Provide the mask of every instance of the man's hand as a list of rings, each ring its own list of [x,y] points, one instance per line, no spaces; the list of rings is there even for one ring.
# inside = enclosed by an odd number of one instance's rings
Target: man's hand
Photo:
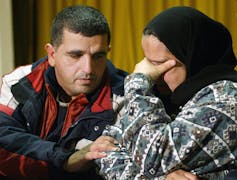
[[[102,158],[106,156],[106,151],[113,151],[117,150],[117,147],[115,145],[116,141],[114,138],[107,136],[101,136],[98,138],[92,143],[78,151],[77,151],[71,155],[64,165],[64,169],[69,172],[73,172],[82,171],[88,169],[88,167],[90,167],[91,160],[97,159],[98,158]]]
[[[193,174],[189,172],[187,172],[183,170],[177,170],[171,173],[166,176],[166,180],[198,180],[198,177]]]
[[[148,75],[154,81],[156,81],[159,77],[161,75],[170,69],[175,66],[176,62],[175,60],[168,60],[160,64],[154,64],[150,62],[145,58],[137,64],[136,65],[133,73],[142,73]]]

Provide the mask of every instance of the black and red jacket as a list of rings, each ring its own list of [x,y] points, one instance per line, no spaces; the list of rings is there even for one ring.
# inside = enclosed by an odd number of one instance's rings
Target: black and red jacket
[[[100,135],[106,126],[114,123],[114,111],[112,105],[111,99],[117,96],[123,96],[123,86],[124,78],[127,73],[114,67],[110,61],[107,61],[107,74],[99,89],[90,96],[88,101],[82,112],[77,115],[72,116],[77,110],[77,101],[73,104],[69,105],[66,118],[73,118],[72,122],[68,124],[64,122],[63,130],[54,141],[50,136],[52,129],[57,128],[58,110],[58,106],[56,100],[56,91],[59,87],[56,81],[55,75],[53,67],[49,66],[47,58],[42,58],[31,65],[23,66],[18,68],[11,73],[3,77],[2,85],[0,95],[0,175],[16,179],[56,179],[75,178],[79,179],[90,178],[98,178],[93,168],[88,172],[73,174],[67,173],[63,171],[62,167],[65,161],[75,150],[75,146],[76,142],[84,138],[94,141]]]

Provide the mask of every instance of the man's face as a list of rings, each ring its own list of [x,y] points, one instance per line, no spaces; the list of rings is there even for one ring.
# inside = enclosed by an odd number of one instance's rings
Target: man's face
[[[172,60],[171,59],[176,61],[176,65],[172,68],[165,72],[157,81],[157,87],[161,93],[166,93],[170,91],[174,91],[176,87],[182,83],[185,80],[186,76],[186,70],[185,65],[178,60],[169,50],[165,45],[165,44],[158,40],[155,36],[151,35],[144,35],[142,39],[142,46],[145,56],[149,61],[155,65],[160,65],[168,60]],[[168,87],[169,89],[166,88]]]
[[[107,53],[109,50],[109,46],[107,42],[107,35],[96,35],[91,37],[87,37],[80,34],[80,33],[76,34],[65,29],[64,32],[62,42],[56,49],[51,45],[49,44],[46,45],[46,49],[48,53],[49,61],[50,65],[55,68],[56,77],[59,84],[69,96],[75,97],[81,93],[87,94],[93,92],[99,85],[101,83],[106,66]]]

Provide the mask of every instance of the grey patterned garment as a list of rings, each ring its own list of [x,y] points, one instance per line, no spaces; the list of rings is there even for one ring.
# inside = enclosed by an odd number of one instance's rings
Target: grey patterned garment
[[[120,122],[104,131],[104,135],[108,135],[118,139],[119,143],[120,151],[112,152],[108,152],[107,157],[96,161],[100,168],[100,173],[107,179],[164,179],[166,174],[175,169],[183,169],[194,173],[208,179],[223,179],[224,174],[229,170],[222,170],[232,167],[236,167],[237,147],[237,120],[236,116],[237,108],[237,83],[225,80],[214,83],[202,89],[189,101],[185,105],[177,116],[175,120],[171,122],[171,118],[167,115],[162,102],[158,97],[154,96],[151,90],[153,85],[150,79],[146,76],[139,73],[128,75],[125,81],[125,111]],[[217,172],[217,168],[222,168]]]

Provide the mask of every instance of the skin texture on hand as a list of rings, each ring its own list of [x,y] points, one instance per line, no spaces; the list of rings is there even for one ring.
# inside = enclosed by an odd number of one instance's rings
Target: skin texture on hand
[[[170,69],[175,66],[176,62],[175,60],[168,60],[160,64],[157,64],[157,65],[150,62],[145,58],[137,64],[136,65],[134,71],[134,73],[143,73],[149,76],[154,81],[158,79],[162,74]]]
[[[198,177],[193,174],[189,172],[187,172],[183,170],[177,170],[173,172],[171,172],[171,173],[167,175],[165,180],[198,180]]]
[[[117,149],[116,145],[115,147],[116,141],[116,140],[111,137],[107,136],[102,136],[98,138],[93,142],[80,150],[73,153],[65,163],[64,165],[64,169],[68,172],[73,172],[84,171],[88,169],[89,168],[92,161],[93,160],[98,158],[102,158],[106,156],[106,151],[116,151]]]

